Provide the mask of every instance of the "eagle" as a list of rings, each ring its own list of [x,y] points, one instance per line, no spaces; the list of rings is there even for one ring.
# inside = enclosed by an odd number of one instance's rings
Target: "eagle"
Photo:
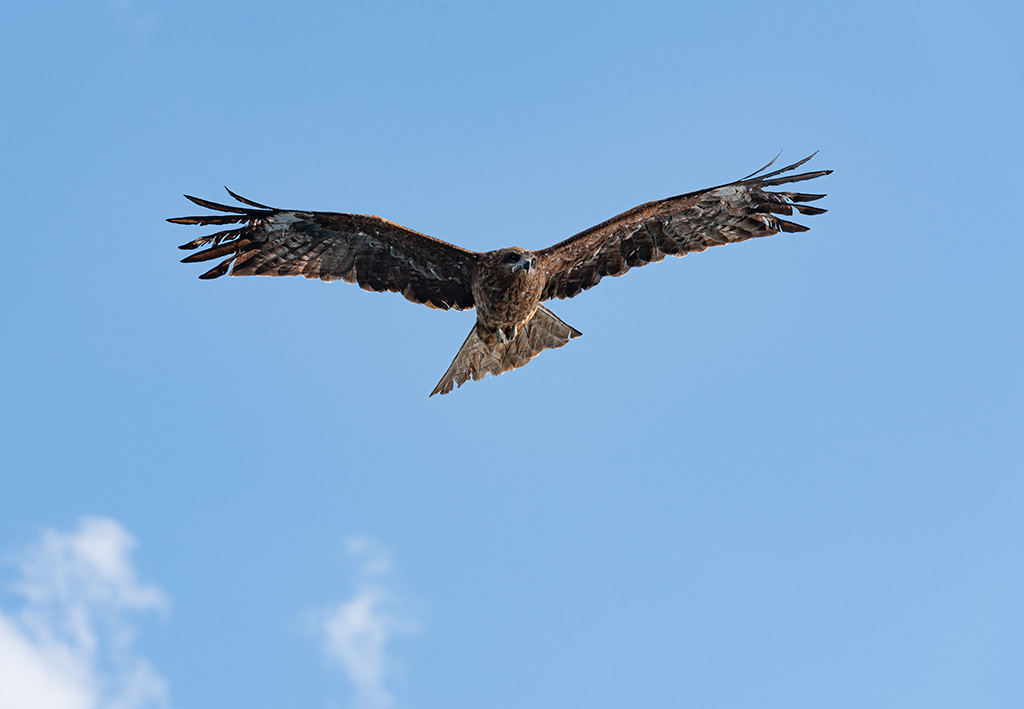
[[[776,215],[819,215],[827,210],[806,204],[826,195],[766,190],[771,187],[814,179],[829,174],[831,169],[791,174],[817,153],[790,165],[767,173],[775,160],[744,178],[726,184],[642,204],[552,246],[536,251],[514,246],[486,252],[468,250],[412,230],[378,216],[280,209],[258,203],[226,190],[240,205],[231,206],[187,195],[188,201],[216,213],[167,219],[171,223],[193,225],[240,225],[184,243],[178,248],[197,251],[181,260],[184,264],[224,258],[198,278],[213,279],[226,275],[304,276],[313,279],[358,283],[364,290],[396,292],[415,303],[443,310],[476,309],[476,321],[453,361],[429,396],[449,393],[464,383],[520,368],[545,349],[561,347],[582,333],[562,321],[543,304],[548,300],[574,297],[609,276],[620,276],[632,268],[716,246],[786,232],[805,232],[809,228]]]

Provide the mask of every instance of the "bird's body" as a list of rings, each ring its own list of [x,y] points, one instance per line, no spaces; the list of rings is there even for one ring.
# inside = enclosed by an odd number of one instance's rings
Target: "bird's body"
[[[521,327],[533,317],[539,305],[547,276],[538,269],[536,253],[524,249],[513,247],[484,253],[477,263],[472,283],[472,290],[477,311],[477,326],[482,336],[493,334],[498,342],[511,341]]]
[[[716,187],[641,205],[553,246],[535,252],[514,246],[484,253],[467,250],[411,230],[376,216],[274,209],[229,193],[246,206],[229,206],[187,196],[191,201],[221,214],[169,219],[182,224],[244,224],[185,244],[181,249],[207,248],[183,259],[185,263],[227,257],[199,278],[217,278],[231,271],[231,275],[298,275],[330,281],[342,279],[369,290],[399,292],[409,300],[442,309],[477,309],[477,322],[433,393],[446,394],[469,379],[481,379],[487,372],[496,375],[524,365],[544,349],[559,347],[582,334],[559,319],[541,303],[549,299],[573,297],[608,276],[619,276],[634,267],[718,245],[788,231],[804,231],[808,228],[777,218],[775,214],[819,214],[826,210],[803,204],[825,195],[765,191],[763,187],[817,178],[830,170],[780,177],[806,162],[810,157],[780,170]]]

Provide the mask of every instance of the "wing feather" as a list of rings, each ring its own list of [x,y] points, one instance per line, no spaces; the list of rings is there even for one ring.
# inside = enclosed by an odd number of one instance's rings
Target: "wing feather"
[[[827,210],[801,203],[817,200],[826,195],[791,192],[768,192],[765,187],[813,179],[832,173],[826,170],[786,175],[813,158],[813,154],[791,165],[763,174],[775,160],[748,177],[723,185],[641,205],[537,253],[548,278],[541,300],[572,297],[598,283],[604,276],[620,276],[631,268],[662,260],[666,255],[681,256],[719,245],[786,232],[807,232],[808,227],[774,216],[778,214],[789,216],[796,212],[805,215],[821,214]]]
[[[244,198],[228,190],[229,194],[245,206],[231,206],[186,195],[194,204],[221,213],[168,219],[174,224],[241,224],[236,228],[197,238],[179,247],[186,250],[204,249],[182,259],[186,264],[228,257],[199,277],[203,279],[217,278],[229,272],[233,275],[303,276],[326,281],[343,280],[356,283],[366,290],[398,292],[411,301],[442,309],[466,309],[474,306],[471,288],[472,276],[479,254],[408,229],[380,217],[364,215],[283,210],[268,207]]]
[[[245,204],[261,209],[268,209],[272,210],[273,208],[263,204],[250,200],[235,193],[225,186],[225,190],[236,200]]]

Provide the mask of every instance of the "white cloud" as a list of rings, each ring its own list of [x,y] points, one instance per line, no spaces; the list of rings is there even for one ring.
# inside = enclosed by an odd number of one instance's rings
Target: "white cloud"
[[[358,563],[356,591],[352,597],[329,609],[322,615],[321,624],[327,656],[345,671],[356,692],[359,704],[364,709],[385,709],[393,704],[393,698],[387,687],[390,677],[394,674],[395,662],[389,655],[389,644],[395,636],[415,632],[416,624],[402,611],[397,597],[389,588],[393,571],[393,563],[387,549],[374,540],[360,537],[347,540],[347,553]]]
[[[75,532],[44,531],[39,542],[15,556],[14,564],[20,574],[12,589],[24,600],[21,608],[15,611],[0,610],[0,709],[144,709],[167,706],[167,693],[164,681],[152,667],[132,650],[133,628],[127,617],[128,612],[163,610],[169,603],[160,589],[139,583],[128,557],[136,542],[117,521],[106,518],[83,518]]]

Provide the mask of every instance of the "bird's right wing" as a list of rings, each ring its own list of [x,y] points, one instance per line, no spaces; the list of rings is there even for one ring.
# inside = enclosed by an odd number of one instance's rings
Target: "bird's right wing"
[[[597,284],[604,276],[620,276],[632,268],[663,260],[666,255],[681,256],[717,245],[788,232],[806,231],[808,227],[779,218],[776,214],[791,215],[795,211],[805,215],[821,214],[827,210],[805,204],[825,196],[786,191],[776,192],[765,188],[817,178],[829,174],[830,169],[791,175],[785,175],[810,160],[813,155],[783,168],[759,176],[771,163],[747,178],[723,185],[640,205],[560,243],[537,252],[541,266],[549,275],[541,300],[572,297]]]
[[[442,309],[465,309],[474,307],[471,285],[474,266],[479,254],[411,230],[377,216],[274,209],[241,197],[229,191],[243,206],[229,206],[185,195],[195,204],[221,213],[168,219],[173,224],[242,224],[236,227],[196,239],[178,248],[189,250],[206,247],[181,261],[191,263],[226,257],[213,268],[201,275],[202,280],[216,278],[230,272],[231,276],[254,275],[287,276],[298,275],[326,281],[342,280],[357,283],[366,290],[398,292],[411,301]]]

